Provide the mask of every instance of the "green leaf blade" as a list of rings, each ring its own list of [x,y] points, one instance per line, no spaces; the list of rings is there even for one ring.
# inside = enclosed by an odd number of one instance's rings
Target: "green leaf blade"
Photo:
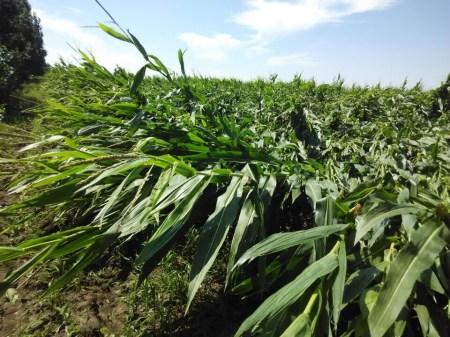
[[[106,33],[111,36],[115,38],[126,42],[130,42],[130,40],[128,37],[121,33],[106,25],[102,23],[99,23],[98,26]]]
[[[200,236],[196,252],[192,266],[189,286],[188,291],[188,302],[186,308],[186,312],[188,311],[192,301],[207,273],[217,256],[220,249],[224,242],[230,228],[234,222],[240,209],[240,199],[242,194],[244,179],[240,177],[233,177],[226,191],[218,199],[216,205],[216,209],[204,225]]]
[[[414,233],[412,240],[409,244],[402,249],[392,264],[386,277],[385,283],[368,317],[368,322],[370,331],[372,337],[382,337],[394,322],[401,311],[404,304],[410,295],[416,281],[424,271],[431,267],[437,257],[445,245],[445,241],[440,238],[440,233],[443,227],[428,223]]]
[[[258,328],[262,322],[278,316],[283,311],[298,300],[305,291],[316,281],[334,271],[338,264],[336,253],[332,252],[305,268],[303,272],[292,281],[270,296],[257,308],[255,312],[244,321],[236,333],[235,337],[243,336],[247,333],[254,333]]]

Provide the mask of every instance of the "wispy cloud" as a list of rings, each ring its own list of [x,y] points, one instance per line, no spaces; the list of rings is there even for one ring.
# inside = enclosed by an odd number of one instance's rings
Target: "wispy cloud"
[[[72,12],[77,14],[81,14],[83,13],[82,10],[78,9],[80,8],[72,7],[67,7],[68,10]]]
[[[76,56],[76,52],[71,52],[67,45],[69,44],[76,48],[89,51],[93,54],[100,64],[112,69],[117,65],[122,66],[130,70],[136,70],[142,65],[142,61],[138,55],[126,47],[123,43],[117,42],[99,31],[95,31],[95,28],[84,28],[74,21],[61,17],[56,17],[41,9],[33,10],[40,19],[46,37],[47,61],[52,64],[57,62],[62,57],[70,61]]]
[[[231,51],[243,46],[244,42],[228,34],[217,34],[209,36],[191,32],[184,32],[179,35],[179,39],[186,43],[186,44],[196,57],[209,60],[218,61],[224,60],[227,54]]]
[[[317,63],[309,54],[305,53],[290,53],[292,54],[280,55],[276,55],[268,58],[266,63],[271,66],[293,66],[291,65],[297,66],[308,67],[316,65]]]
[[[244,40],[237,39],[229,34],[218,34],[210,36],[189,32],[180,34],[179,38],[184,41],[196,57],[207,60],[222,61],[233,51],[240,49],[246,55],[259,55],[270,52],[269,46],[273,40],[283,34],[307,30],[325,23],[341,21],[345,17],[355,14],[384,9],[394,4],[398,0],[272,0],[245,0],[247,8],[233,17],[233,22],[248,28],[255,33]],[[268,65],[313,65],[311,58],[302,53],[294,53],[294,54],[274,56],[267,60]]]
[[[347,16],[354,14],[383,9],[392,5],[397,0],[300,0],[290,1],[286,0],[282,1],[270,0],[246,0],[247,9],[235,16],[234,21],[239,24],[247,27],[255,32],[258,36],[262,37],[275,36],[281,34],[298,31],[307,30],[324,23],[333,22],[337,21]]]

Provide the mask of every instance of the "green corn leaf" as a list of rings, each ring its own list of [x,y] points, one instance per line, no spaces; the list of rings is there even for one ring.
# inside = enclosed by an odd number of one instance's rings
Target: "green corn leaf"
[[[140,42],[133,34],[128,31],[128,35],[129,33],[131,40],[131,44],[132,42],[144,58],[146,61],[150,61],[149,60],[148,54],[143,46]]]
[[[140,169],[135,169],[129,173],[125,179],[123,179],[121,183],[116,187],[111,195],[108,199],[105,205],[100,211],[94,219],[94,222],[98,220],[100,221],[100,224],[102,224],[106,215],[115,205],[118,201],[121,193],[125,186],[135,179],[137,175],[140,171]]]
[[[184,177],[179,175],[175,175],[169,173],[169,175],[162,178],[161,185],[154,187],[161,188],[161,190],[157,190],[155,194],[151,194],[148,206],[151,214],[156,214],[168,207],[178,202],[187,197],[187,196],[196,185],[199,179],[199,176],[195,176],[187,179]],[[169,179],[166,181],[164,180]]]
[[[111,36],[115,38],[126,42],[130,42],[130,39],[126,36],[123,34],[104,24],[100,23],[97,25],[105,32]]]
[[[377,187],[378,189],[379,183],[377,182],[366,182],[368,183],[364,183],[360,184],[355,188],[345,197],[343,201],[348,204],[350,205],[360,201],[366,198],[376,191]]]
[[[316,201],[314,214],[314,218],[316,226],[329,226],[334,223],[335,211],[336,206],[335,199],[331,196],[327,196]],[[326,240],[325,238],[321,240],[317,240],[314,244],[315,248],[315,253],[316,257],[320,257],[324,256],[326,247]]]
[[[432,290],[440,294],[445,295],[446,291],[435,273],[432,269],[428,269],[423,273],[422,274],[420,278],[420,282],[421,282],[428,287],[427,288]]]
[[[192,266],[189,286],[188,291],[188,302],[186,308],[187,312],[193,299],[208,271],[211,267],[218,254],[220,249],[224,242],[230,228],[235,221],[240,209],[241,199],[244,185],[246,180],[241,177],[233,177],[226,191],[218,198],[215,211],[211,215],[203,226],[198,242],[197,249]]]
[[[169,80],[171,80],[171,77],[168,69],[159,58],[154,55],[149,55],[149,56],[155,63],[159,69],[159,72],[163,74]]]
[[[248,192],[240,213],[238,221],[233,235],[227,267],[227,274],[225,284],[227,287],[233,272],[233,266],[238,258],[249,248],[262,237],[261,233],[264,229],[265,213],[275,189],[276,183],[276,179],[271,176],[262,176],[258,181],[250,166],[247,163],[241,171],[253,184],[258,182],[258,186],[253,186]]]
[[[305,192],[309,199],[312,208],[315,209],[316,207],[316,203],[322,198],[321,189],[320,185],[314,180],[309,180],[305,185]]]
[[[52,253],[50,257],[52,259],[57,259],[82,250],[85,250],[90,247],[97,242],[102,234],[95,227],[95,231],[84,233],[80,233],[72,237],[61,240],[59,245]]]
[[[157,204],[158,203],[165,192],[167,187],[169,186],[169,182],[170,182],[175,173],[175,166],[172,166],[170,169],[166,170],[160,174],[160,175],[152,190],[149,201],[149,205],[148,206],[153,209]]]
[[[152,222],[156,219],[159,223],[159,213],[165,209],[181,202],[190,195],[190,194],[196,187],[201,176],[199,175],[186,179],[185,177],[178,175],[173,175],[174,167],[173,170],[168,170],[167,175],[161,176],[158,182],[162,184],[154,187],[158,189],[148,197],[143,200],[127,214],[126,218],[120,225],[120,229],[122,237],[134,234],[143,230]]]
[[[245,243],[246,242],[245,237],[250,234],[253,237],[252,240],[246,240],[251,241],[255,240],[256,234],[250,232],[254,226],[255,222],[258,222],[256,226],[260,225],[257,216],[256,211],[255,205],[253,201],[252,192],[249,192],[242,206],[232,240],[228,259],[226,284],[228,284],[231,276],[232,270],[237,258],[241,255],[244,249],[249,248]]]
[[[177,204],[170,214],[169,214],[150,239],[144,246],[136,261],[137,265],[148,264],[155,264],[152,260],[158,253],[172,242],[175,236],[181,229],[188,219],[191,212],[196,202],[210,181],[208,176],[198,175],[192,179],[194,179],[195,184],[191,191],[182,201]],[[140,280],[142,280],[152,271],[144,265],[143,270],[140,276]]]
[[[356,244],[371,230],[381,225],[383,221],[392,217],[407,214],[415,214],[421,210],[419,206],[407,204],[394,206],[390,204],[386,203],[381,205],[356,219],[356,232],[355,239],[354,243]]]
[[[314,308],[319,298],[317,291],[311,295],[311,296],[303,312],[298,316],[295,319],[283,333],[280,337],[311,337],[313,333],[312,321],[316,320],[318,318],[314,316],[314,320],[311,319],[311,315]],[[316,309],[315,311],[320,311]],[[320,312],[315,313],[319,314]]]
[[[79,189],[80,192],[86,190],[100,182],[104,179],[113,176],[122,174],[132,170],[139,167],[148,167],[155,163],[151,158],[145,158],[143,159],[139,159],[131,161],[124,161],[111,166],[103,171],[94,179],[89,182]]]
[[[416,305],[415,308],[422,332],[422,336],[425,337],[442,337],[436,329],[431,319],[430,314],[426,306],[424,305]]]
[[[381,270],[375,267],[369,267],[365,268],[359,269],[352,274],[347,280],[346,285],[345,283],[343,302],[348,303],[358,297],[364,290],[370,286],[370,285],[381,272]]]
[[[444,227],[430,223],[426,223],[423,227],[413,233],[411,242],[404,247],[390,266],[385,282],[380,292],[376,302],[369,315],[368,320],[369,327],[372,337],[382,337],[397,318],[404,304],[407,300],[416,282],[424,271],[431,267],[437,257],[445,245],[445,242],[439,236]]]
[[[329,196],[316,201],[315,222],[317,226],[329,226],[333,224],[335,212],[335,201],[333,197]]]
[[[133,81],[130,88],[130,96],[133,96],[136,92],[139,86],[142,82],[145,76],[147,65],[144,66],[138,70],[133,79]]]
[[[313,263],[304,269],[303,272],[292,281],[270,296],[257,308],[255,312],[244,321],[236,333],[235,337],[243,336],[243,335],[255,333],[262,322],[270,320],[286,310],[300,298],[305,291],[319,279],[333,272],[338,265],[338,259],[334,251]]]
[[[87,267],[94,261],[104,254],[107,249],[116,241],[117,237],[117,233],[105,233],[97,236],[95,241],[86,250],[79,260],[64,274],[54,282],[49,287],[46,292],[47,295],[56,293],[64,287],[71,281],[75,278],[77,274],[84,270]]]
[[[312,333],[310,321],[310,317],[308,314],[302,313],[295,319],[283,333],[280,337],[312,337]]]
[[[76,227],[65,231],[61,231],[56,233],[41,237],[27,240],[15,247],[6,247],[0,246],[0,262],[8,261],[12,259],[30,254],[36,251],[41,250],[46,247],[54,245],[60,243],[57,250],[61,249],[62,246],[65,242],[73,240],[79,236],[84,235],[93,236],[97,229],[94,227],[88,226],[83,227]],[[54,253],[53,251],[52,257]]]
[[[27,254],[28,252],[27,250],[21,249],[17,247],[1,246],[0,247],[0,262],[2,262],[10,260]]]
[[[277,184],[276,177],[273,175],[265,175],[260,177],[258,184],[258,188],[256,190],[255,203],[257,207],[258,215],[261,219],[265,219],[266,211],[267,207],[269,206],[274,192]],[[264,220],[261,221],[264,223]]]
[[[344,242],[343,238],[340,242],[338,256],[338,261],[339,265],[337,274],[332,286],[332,301],[333,307],[332,314],[335,330],[336,331],[339,320],[340,314],[342,308],[344,292],[345,284],[347,269],[347,260],[345,240]]]
[[[322,239],[330,235],[342,232],[348,225],[331,225],[329,226],[323,226],[295,232],[273,234],[249,249],[243,255],[237,262],[234,267],[234,269],[259,257],[283,251],[292,247],[309,244],[319,239]]]
[[[48,205],[57,204],[73,200],[74,196],[78,189],[77,185],[80,181],[80,179],[76,178],[70,181],[59,187],[54,188],[36,195],[20,203],[10,206],[15,208],[32,207],[39,207]]]
[[[170,156],[162,156],[158,157],[152,156],[148,156],[143,158],[137,159],[131,161],[127,161],[121,162],[106,169],[94,179],[79,189],[80,192],[86,190],[95,185],[104,179],[115,175],[119,175],[127,172],[133,169],[138,168],[144,168],[152,166],[156,166],[164,169],[175,164],[176,164],[176,172],[183,175],[188,176],[192,176],[197,171],[190,166],[181,162]]]
[[[41,187],[56,183],[64,179],[83,172],[89,165],[85,164],[83,165],[77,166],[66,170],[59,173],[58,174],[54,174],[38,180],[30,184],[27,188],[34,188]]]
[[[64,136],[59,135],[56,135],[49,137],[42,141],[31,144],[24,147],[19,150],[19,152],[24,152],[36,149],[43,146],[55,143],[60,142],[66,139],[66,137]]]
[[[90,125],[83,127],[78,130],[77,135],[82,136],[89,135],[97,132],[103,128],[104,128],[104,125],[100,124],[101,125],[95,124],[94,125]]]
[[[178,51],[178,58],[180,65],[181,71],[184,78],[188,77],[186,76],[184,60],[184,54],[182,50],[180,48]]]
[[[418,288],[416,302],[416,310],[423,333],[423,336],[427,336],[427,331],[429,335],[448,336],[450,333],[450,324],[448,311],[442,310],[442,306],[439,302],[438,298],[424,289],[423,287],[419,286]]]
[[[3,280],[0,284],[0,294],[2,294],[9,288],[21,277],[31,270],[39,264],[46,260],[46,259],[52,252],[54,248],[55,250],[56,244],[45,248],[35,255],[28,261],[14,271]]]

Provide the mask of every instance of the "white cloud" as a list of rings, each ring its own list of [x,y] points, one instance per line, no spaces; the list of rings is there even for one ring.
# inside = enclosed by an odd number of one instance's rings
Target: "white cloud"
[[[265,0],[245,0],[247,8],[233,18],[234,22],[247,27],[256,33],[242,41],[228,34],[219,34],[208,36],[191,32],[186,32],[179,35],[179,39],[185,42],[194,55],[200,59],[216,61],[222,61],[233,51],[239,50],[243,52],[245,56],[257,56],[271,52],[268,46],[279,35],[297,31],[307,30],[324,23],[335,22],[349,15],[383,9],[390,6],[397,0]],[[269,57],[266,63],[270,65],[311,65],[315,63],[307,55],[300,53]]]
[[[83,43],[90,46],[102,43],[101,39],[97,36],[91,33],[87,29],[82,29],[79,25],[72,21],[67,19],[54,17],[48,14],[47,12],[40,9],[36,9],[35,12],[40,19],[42,24],[43,28],[58,33],[67,37],[74,41]]]
[[[291,65],[297,66],[308,67],[316,65],[316,63],[311,56],[305,53],[292,53],[290,54],[273,56],[269,58],[266,63],[271,66],[293,66]]]
[[[81,14],[83,13],[82,10],[78,9],[80,8],[72,7],[67,7],[67,9],[77,14]]]
[[[84,51],[90,51],[100,64],[110,69],[114,69],[117,64],[129,70],[134,71],[138,69],[142,65],[143,61],[136,52],[124,43],[116,41],[99,30],[95,28],[83,28],[75,22],[65,18],[52,16],[45,11],[40,9],[33,10],[40,19],[44,31],[47,54],[47,61],[51,64],[58,62],[61,56],[66,60],[73,61],[77,55],[76,51],[71,52],[67,44]]]
[[[209,37],[204,35],[190,32],[184,32],[179,35],[179,39],[186,43],[188,47],[198,58],[216,61],[220,61],[226,58],[227,53],[243,46],[244,42],[228,34],[216,34]]]
[[[234,21],[239,24],[247,27],[256,32],[258,36],[264,37],[297,31],[307,30],[324,23],[337,21],[344,17],[354,14],[383,9],[393,4],[397,0],[297,0],[293,1],[259,0],[246,0],[248,8],[234,17]]]

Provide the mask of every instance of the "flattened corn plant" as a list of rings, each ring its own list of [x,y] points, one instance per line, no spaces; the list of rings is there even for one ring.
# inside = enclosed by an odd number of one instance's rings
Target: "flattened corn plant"
[[[2,158],[2,163],[16,166],[16,172],[8,192],[20,196],[17,202],[1,210],[2,217],[20,219],[44,211],[72,218],[69,224],[60,225],[54,233],[25,241],[13,247],[0,247],[0,262],[28,257],[22,266],[8,275],[0,284],[2,293],[39,265],[53,260],[67,259],[67,271],[49,285],[48,293],[59,291],[84,269],[125,242],[135,240],[140,248],[134,262],[141,281],[148,277],[167,252],[181,240],[189,227],[201,226],[192,266],[186,306],[186,312],[224,244],[228,240],[227,272],[224,281],[226,291],[238,296],[259,298],[260,306],[242,322],[235,336],[449,336],[450,253],[449,179],[450,163],[449,111],[441,107],[431,115],[435,93],[421,90],[420,84],[414,88],[346,87],[340,79],[330,85],[320,85],[297,77],[289,83],[261,80],[247,82],[186,76],[183,53],[179,51],[180,75],[169,70],[159,58],[148,53],[134,35],[100,24],[100,28],[113,37],[134,45],[144,58],[144,65],[133,77],[121,68],[112,73],[97,63],[92,56],[81,52],[82,66],[56,64],[47,76],[47,90],[52,98],[36,111],[45,135],[23,148],[18,159]],[[158,76],[145,78],[153,70]]]

